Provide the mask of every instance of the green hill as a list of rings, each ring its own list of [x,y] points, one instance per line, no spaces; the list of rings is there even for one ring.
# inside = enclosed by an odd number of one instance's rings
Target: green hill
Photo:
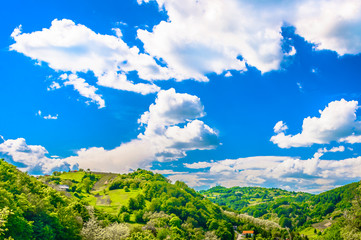
[[[282,226],[297,230],[306,235],[313,236],[315,232],[323,231],[334,223],[338,223],[343,219],[345,210],[351,210],[353,205],[352,202],[358,195],[358,190],[360,183],[356,182],[316,195],[299,192],[291,192],[280,189],[272,188],[248,187],[239,187],[227,188],[219,186],[199,192],[213,202],[231,209],[235,210],[240,213],[247,214],[254,217],[271,220],[278,223]]]
[[[122,222],[126,223],[134,228],[142,229],[141,233],[149,238],[165,239],[167,236],[171,239],[204,239],[206,235],[217,237],[221,239],[233,239],[234,234],[233,229],[232,220],[218,207],[180,181],[172,184],[162,175],[143,170],[139,170],[133,173],[125,174],[99,173],[87,171],[83,171],[64,173],[59,173],[55,172],[52,176],[47,176],[39,177],[39,180],[56,189],[65,185],[70,188],[65,192],[79,200],[84,204],[93,206],[98,220],[102,221],[105,225],[112,222]]]
[[[35,178],[19,171],[13,166],[0,159],[0,239],[8,238],[17,239],[80,239],[80,234],[83,223],[89,219],[88,213],[85,207],[75,199],[71,199],[40,182]]]
[[[96,218],[106,225],[113,222],[124,222],[132,229],[141,229],[142,238],[161,239],[234,239],[234,225],[240,230],[254,229],[260,238],[264,237],[269,238],[273,236],[287,236],[287,230],[266,220],[261,222],[246,218],[223,211],[220,207],[192,189],[182,182],[176,182],[172,184],[162,175],[139,169],[133,173],[125,174],[117,174],[83,171],[60,173],[56,172],[51,176],[38,177],[40,181],[59,190],[61,185],[65,185],[69,188],[64,192],[77,199],[86,205],[94,206]]]

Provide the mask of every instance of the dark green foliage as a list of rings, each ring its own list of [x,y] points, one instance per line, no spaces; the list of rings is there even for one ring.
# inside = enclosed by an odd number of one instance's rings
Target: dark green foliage
[[[292,223],[291,219],[290,219],[286,217],[281,217],[279,223],[281,227],[290,228],[292,228]]]
[[[7,214],[4,226],[0,226],[4,231],[0,231],[0,237],[12,237],[15,239],[80,239],[79,233],[81,229],[83,220],[87,220],[87,212],[83,205],[76,201],[68,198],[62,194],[41,183],[37,179],[19,171],[13,166],[0,159],[0,215],[6,208],[11,212]],[[54,173],[55,176],[60,173]]]

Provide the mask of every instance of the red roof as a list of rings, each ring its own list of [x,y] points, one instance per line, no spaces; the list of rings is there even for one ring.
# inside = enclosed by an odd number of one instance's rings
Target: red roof
[[[253,229],[252,231],[243,231],[242,234],[254,234],[254,233]]]

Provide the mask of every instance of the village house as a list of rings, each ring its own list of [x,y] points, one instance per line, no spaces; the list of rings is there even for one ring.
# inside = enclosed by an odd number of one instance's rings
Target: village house
[[[61,190],[65,191],[69,190],[69,186],[67,185],[58,185],[58,188]]]
[[[251,237],[252,238],[254,234],[254,231],[252,230],[248,230],[250,231],[243,231],[241,235],[244,237]]]

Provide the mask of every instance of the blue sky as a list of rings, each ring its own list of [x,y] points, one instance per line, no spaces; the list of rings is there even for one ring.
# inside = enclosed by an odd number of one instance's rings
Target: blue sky
[[[284,1],[204,0],[186,0],[181,3],[171,0],[126,0],[122,1],[38,1],[30,3],[25,1],[13,1],[0,9],[0,56],[2,77],[0,83],[2,93],[0,127],[0,153],[7,161],[32,174],[48,174],[56,170],[83,168],[99,171],[126,172],[131,169],[144,168],[163,173],[172,180],[182,180],[197,189],[204,189],[214,185],[280,187],[288,190],[320,192],[361,179],[361,125],[359,108],[361,95],[360,73],[361,53],[361,4],[357,1],[323,0]]]

